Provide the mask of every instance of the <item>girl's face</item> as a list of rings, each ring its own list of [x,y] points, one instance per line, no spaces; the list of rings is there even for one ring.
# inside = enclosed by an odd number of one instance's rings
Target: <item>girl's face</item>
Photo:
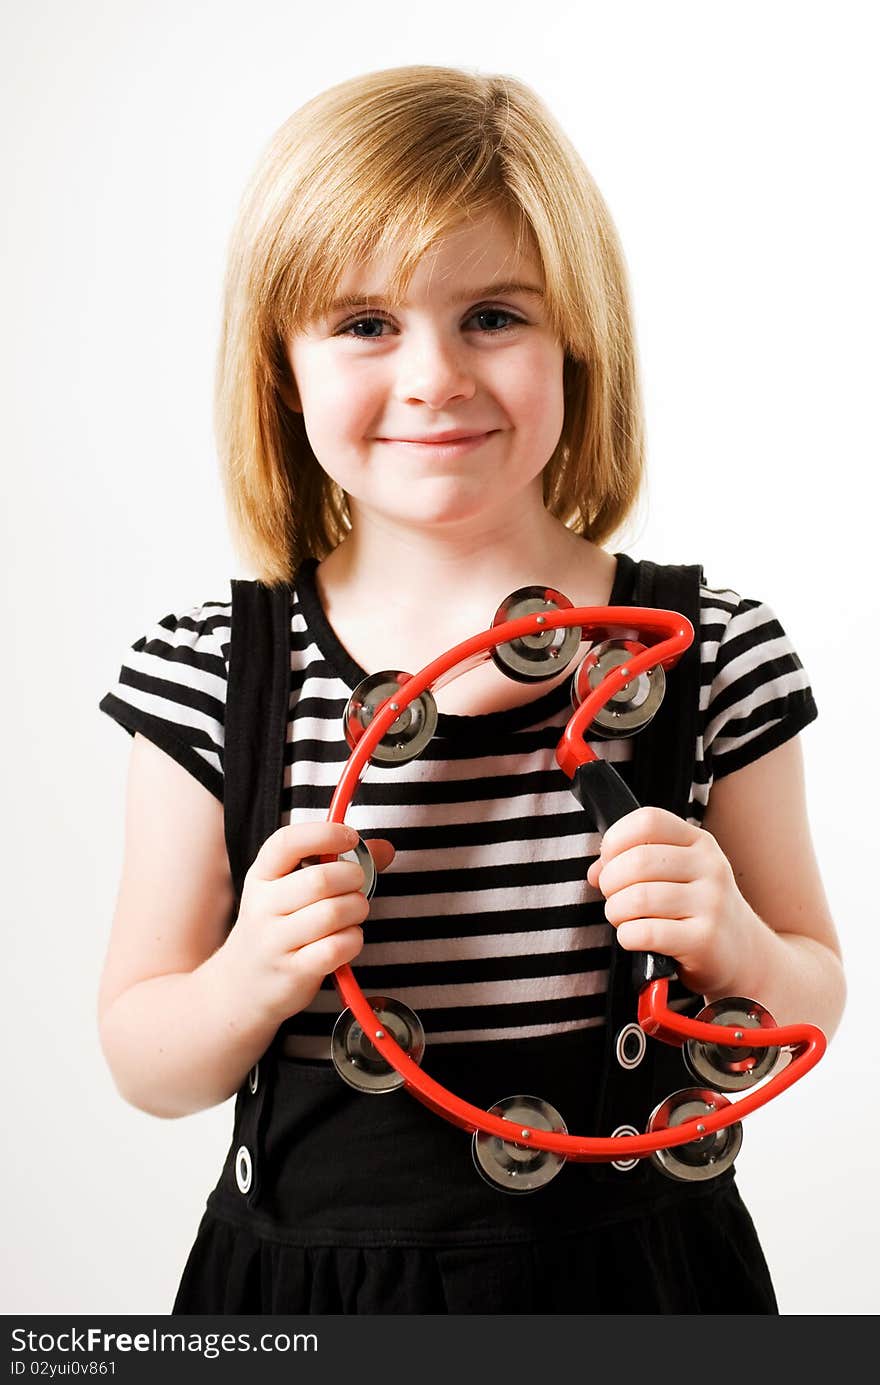
[[[370,512],[416,525],[455,524],[504,512],[519,498],[542,504],[540,476],[559,439],[563,421],[563,349],[548,326],[542,298],[543,278],[538,260],[529,249],[517,253],[513,236],[501,215],[488,214],[457,229],[431,249],[418,264],[403,301],[389,302],[386,291],[391,260],[378,258],[365,265],[352,265],[339,285],[337,301],[328,316],[288,339],[288,355],[309,440],[320,465],[350,497],[352,517]]]

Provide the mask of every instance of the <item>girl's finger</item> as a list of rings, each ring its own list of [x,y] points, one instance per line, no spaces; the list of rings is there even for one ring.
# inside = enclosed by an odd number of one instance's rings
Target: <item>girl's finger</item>
[[[360,864],[354,860],[341,859],[322,862],[307,858],[307,862],[289,874],[276,881],[268,882],[263,886],[269,909],[278,916],[286,916],[320,901],[361,890],[364,884],[364,871]]]
[[[648,884],[641,883],[626,887],[608,898],[605,905],[605,916],[615,927],[631,920],[639,920],[651,917],[673,920],[684,920],[692,917],[689,886],[664,882],[652,882]]]
[[[616,938],[621,947],[628,951],[640,951],[653,952],[677,958],[686,953],[689,941],[687,932],[688,920],[676,921],[663,918],[648,917],[626,922],[619,925],[616,932]]]
[[[356,891],[362,891],[365,883],[363,867],[352,854],[344,859],[321,860],[320,856],[307,856],[291,871],[278,879],[265,882],[268,906],[277,917],[289,916],[321,900]],[[378,870],[386,868],[395,854],[392,844],[382,838],[366,843]]]
[[[295,870],[304,858],[323,854],[337,856],[352,849],[357,839],[353,829],[344,824],[322,821],[288,825],[278,829],[264,842],[249,870],[254,876],[266,881],[279,879]]]
[[[370,852],[372,856],[377,869],[381,871],[388,866],[396,853],[392,844],[386,839],[362,839],[364,844]],[[321,855],[305,858],[303,864],[321,863]],[[345,854],[351,859],[355,857],[354,848],[352,845]]]
[[[395,849],[390,841],[383,839],[369,839],[364,842],[370,851],[377,869],[381,871],[387,868],[395,856]]]
[[[694,920],[676,921],[651,917],[623,923],[617,930],[616,936],[620,946],[628,952],[651,952],[671,957],[676,961],[679,978],[686,987],[698,993],[707,993],[715,984],[699,949],[699,929]]]
[[[302,947],[291,960],[291,965],[301,977],[310,979],[311,985],[319,986],[324,977],[341,966],[353,962],[363,948],[363,932],[359,926],[352,926],[325,937],[320,938]]]
[[[601,857],[591,866],[587,877],[589,882],[600,889],[606,897],[628,886],[641,882],[665,881],[682,883],[693,881],[698,863],[691,848],[664,844],[649,844],[629,848],[606,862]]]
[[[699,838],[700,830],[669,811],[651,806],[639,808],[619,819],[609,827],[603,838],[601,848],[601,859],[606,862],[632,847],[653,843],[681,846],[690,846]]]
[[[357,890],[306,906],[287,916],[280,916],[273,921],[273,950],[277,948],[278,954],[295,952],[308,945],[343,929],[361,925],[366,921],[369,911],[369,904],[364,895]]]

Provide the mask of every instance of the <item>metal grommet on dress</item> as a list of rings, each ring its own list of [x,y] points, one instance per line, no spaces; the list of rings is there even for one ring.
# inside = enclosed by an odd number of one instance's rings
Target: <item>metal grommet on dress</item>
[[[248,1074],[248,1083],[251,1094],[256,1094],[259,1083],[259,1059],[251,1069]]]
[[[636,1167],[640,1161],[635,1157],[611,1161],[612,1167],[619,1171],[624,1172],[630,1171]],[[617,1127],[612,1133],[612,1138],[624,1136],[637,1137],[641,1132],[631,1125],[624,1124]]]
[[[242,1194],[248,1194],[252,1181],[252,1163],[250,1153],[246,1146],[242,1145],[236,1152],[235,1161],[235,1173],[237,1185]]]
[[[647,1045],[645,1032],[638,1023],[630,1023],[623,1027],[618,1034],[615,1049],[618,1062],[623,1069],[634,1069],[640,1064],[645,1054]]]

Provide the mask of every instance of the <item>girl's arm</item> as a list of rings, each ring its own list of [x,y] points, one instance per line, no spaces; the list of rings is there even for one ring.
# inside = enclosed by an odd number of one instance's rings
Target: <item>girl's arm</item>
[[[350,862],[340,861],[293,874],[302,855],[346,851],[351,842],[324,843],[347,829],[322,822],[281,829],[268,840],[248,874],[241,911],[233,929],[234,894],[225,845],[222,804],[179,765],[141,735],[134,736],[128,784],[123,872],[98,1001],[101,1044],[119,1091],[132,1104],[156,1116],[176,1117],[220,1103],[235,1093],[282,1021],[308,1003],[327,973],[355,956],[364,942],[360,927],[368,908],[359,890],[364,874]],[[371,848],[380,870],[394,853],[387,843],[374,843]]]
[[[806,807],[802,753],[799,737],[794,737],[761,758],[713,783],[702,830],[658,808],[642,808],[613,824],[603,839],[601,854],[588,873],[588,880],[606,895],[606,913],[625,949],[661,952],[677,958],[684,983],[709,999],[738,995],[762,1002],[780,1024],[811,1021],[831,1037],[839,1022],[846,997],[840,947],[813,848]]]
[[[807,812],[801,739],[798,735],[764,757],[714,783],[703,825],[716,839],[730,865],[735,883],[754,915],[765,926],[754,929],[752,954],[743,957],[734,979],[751,988],[739,993],[762,1000],[780,1024],[800,1021],[818,1024],[830,1039],[837,1027],[845,1005],[846,989],[840,945],[813,846]]]
[[[243,1013],[221,967],[212,961],[232,923],[233,891],[225,845],[222,804],[171,758],[138,733],[133,740],[127,788],[125,842],[122,876],[98,998],[99,1028],[102,1048],[120,1093],[135,1106],[159,1116],[177,1116],[213,1105],[230,1096],[271,1037],[264,1025]]]

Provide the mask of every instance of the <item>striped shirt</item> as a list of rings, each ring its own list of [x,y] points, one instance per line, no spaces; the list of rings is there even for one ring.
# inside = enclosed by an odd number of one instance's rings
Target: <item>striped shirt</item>
[[[440,715],[435,735],[418,758],[398,766],[368,765],[345,819],[364,836],[388,838],[397,854],[378,880],[354,973],[367,995],[393,995],[418,1013],[430,1044],[540,1037],[602,1024],[612,930],[604,915],[604,897],[586,882],[586,871],[599,852],[600,836],[557,765],[554,752],[571,711],[568,681],[524,706],[475,716]],[[700,713],[687,820],[701,826],[713,781],[742,767],[791,738],[818,715],[809,681],[794,647],[770,607],[729,589],[700,586],[701,687]],[[223,801],[225,696],[230,646],[231,590],[217,599],[163,618],[133,646],[101,708],[128,730],[151,739]],[[321,607],[311,558],[300,568],[291,596],[291,674],[281,824],[324,819],[349,752],[342,730],[342,714],[353,687],[365,676],[336,636]],[[329,977],[308,1008],[286,1022],[287,1051],[303,1058],[325,1058],[340,999]],[[633,752],[632,740],[590,742],[595,753],[617,764],[626,779]],[[614,591],[609,604],[630,604],[629,595]]]

